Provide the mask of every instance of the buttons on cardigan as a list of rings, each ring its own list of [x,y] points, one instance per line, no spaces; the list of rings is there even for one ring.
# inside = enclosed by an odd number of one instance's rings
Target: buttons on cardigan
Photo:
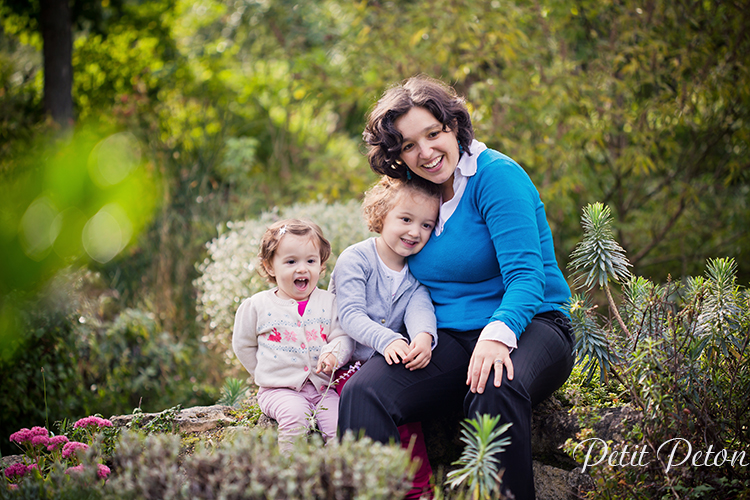
[[[386,323],[386,319],[381,319],[381,323],[384,324]]]

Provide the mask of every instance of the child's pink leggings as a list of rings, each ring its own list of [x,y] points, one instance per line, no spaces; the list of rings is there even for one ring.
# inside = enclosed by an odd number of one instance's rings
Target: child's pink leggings
[[[411,422],[398,427],[402,448],[408,448],[411,443],[412,436],[414,436],[414,445],[411,452],[412,461],[418,458],[420,465],[414,476],[411,488],[404,498],[406,500],[416,500],[425,495],[428,499],[433,497],[429,482],[432,475],[432,470],[426,448],[421,422]],[[341,380],[335,388],[339,396],[348,378]],[[336,372],[336,379],[345,373],[344,369]]]
[[[308,380],[299,392],[288,388],[261,388],[258,392],[258,404],[264,414],[278,422],[278,433],[279,447],[281,451],[287,453],[292,450],[294,438],[305,434],[313,424],[307,417],[312,414],[318,404],[321,408],[316,415],[316,421],[326,443],[335,438],[338,416],[339,394],[333,390],[325,391],[325,386],[320,392],[316,390],[313,384]]]

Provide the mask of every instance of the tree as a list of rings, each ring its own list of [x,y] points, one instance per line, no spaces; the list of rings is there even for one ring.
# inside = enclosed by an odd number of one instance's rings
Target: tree
[[[63,127],[69,126],[73,121],[74,117],[73,110],[72,87],[73,80],[72,69],[72,21],[69,0],[39,0],[39,23],[43,40],[44,68],[44,107],[54,121]]]
[[[75,115],[73,96],[73,37],[74,29],[85,25],[87,29],[96,33],[105,33],[107,28],[106,19],[121,11],[122,7],[122,0],[107,1],[85,0],[1,0],[0,5],[0,12],[5,11],[16,15],[26,30],[40,32],[42,40],[44,83],[44,92],[43,103],[45,111],[59,127],[67,128],[74,123]]]

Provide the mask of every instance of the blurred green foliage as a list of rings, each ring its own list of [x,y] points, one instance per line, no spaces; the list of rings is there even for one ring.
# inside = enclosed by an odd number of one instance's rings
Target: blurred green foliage
[[[253,220],[282,206],[357,201],[375,178],[366,165],[360,137],[366,112],[388,85],[421,72],[446,80],[468,99],[478,139],[520,161],[539,188],[549,218],[562,268],[579,237],[579,207],[600,200],[613,209],[615,238],[628,250],[634,273],[663,282],[669,269],[682,276],[700,274],[707,257],[730,255],[738,263],[737,280],[749,281],[750,178],[746,166],[750,141],[750,21],[740,4],[718,0],[652,1],[645,4],[629,0],[547,0],[536,2],[469,0],[391,2],[204,0],[138,0],[72,1],[76,28],[72,65],[77,126],[73,136],[60,137],[42,114],[41,43],[30,2],[0,0],[0,348],[6,363],[36,382],[40,359],[53,354],[88,375],[98,374],[97,392],[134,391],[135,380],[147,391],[160,381],[162,390],[184,395],[203,383],[217,391],[226,375],[221,353],[202,340],[210,322],[196,306],[198,266],[228,221]],[[99,273],[102,285],[82,291],[85,301],[98,301],[104,292],[115,313],[80,339],[95,356],[84,358],[64,341],[90,326],[74,322],[82,316],[47,310],[39,293],[57,270],[73,264]],[[114,358],[133,342],[148,356],[128,382],[106,376]],[[24,426],[39,424],[37,393],[29,389]],[[60,386],[75,394],[83,376],[61,368]],[[185,360],[201,360],[192,376],[182,376]],[[134,404],[131,396],[122,395],[117,405]]]

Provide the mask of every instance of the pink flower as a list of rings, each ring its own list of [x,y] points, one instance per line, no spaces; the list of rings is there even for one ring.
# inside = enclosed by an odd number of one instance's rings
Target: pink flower
[[[47,446],[49,443],[49,438],[45,436],[41,435],[36,435],[31,438],[31,442],[32,446],[39,446],[37,445]]]
[[[88,445],[84,443],[76,442],[75,441],[66,443],[63,447],[62,454],[62,458],[69,458],[77,453],[77,450],[84,450],[88,449]]]
[[[101,418],[96,416],[91,416],[80,419],[74,423],[73,428],[84,428],[89,426],[94,425],[99,428],[106,427],[111,427],[112,423],[110,420]]]
[[[71,475],[69,474],[73,473],[82,473],[84,470],[84,466],[85,465],[81,464],[76,466],[70,467],[69,468],[65,470],[65,474]]]
[[[17,477],[21,477],[26,474],[27,469],[26,465],[21,463],[17,463],[9,466],[5,469],[4,473],[7,478]]]
[[[9,440],[18,444],[21,444],[31,439],[29,436],[30,430],[27,428],[22,428],[22,429],[12,434],[11,435]]]
[[[35,436],[42,436],[47,437],[49,436],[49,432],[46,428],[42,427],[34,426],[29,432],[29,438],[33,438]]]
[[[109,467],[103,464],[97,464],[97,473],[98,477],[102,479],[106,479],[110,473],[111,471]]]
[[[53,437],[49,438],[49,443],[47,447],[47,451],[52,451],[60,447],[60,445],[64,445],[66,443],[70,440],[64,435],[53,436]]]
[[[22,463],[17,463],[12,465],[11,465],[5,469],[4,473],[7,478],[22,477],[33,470],[37,468],[36,464],[29,466]]]

